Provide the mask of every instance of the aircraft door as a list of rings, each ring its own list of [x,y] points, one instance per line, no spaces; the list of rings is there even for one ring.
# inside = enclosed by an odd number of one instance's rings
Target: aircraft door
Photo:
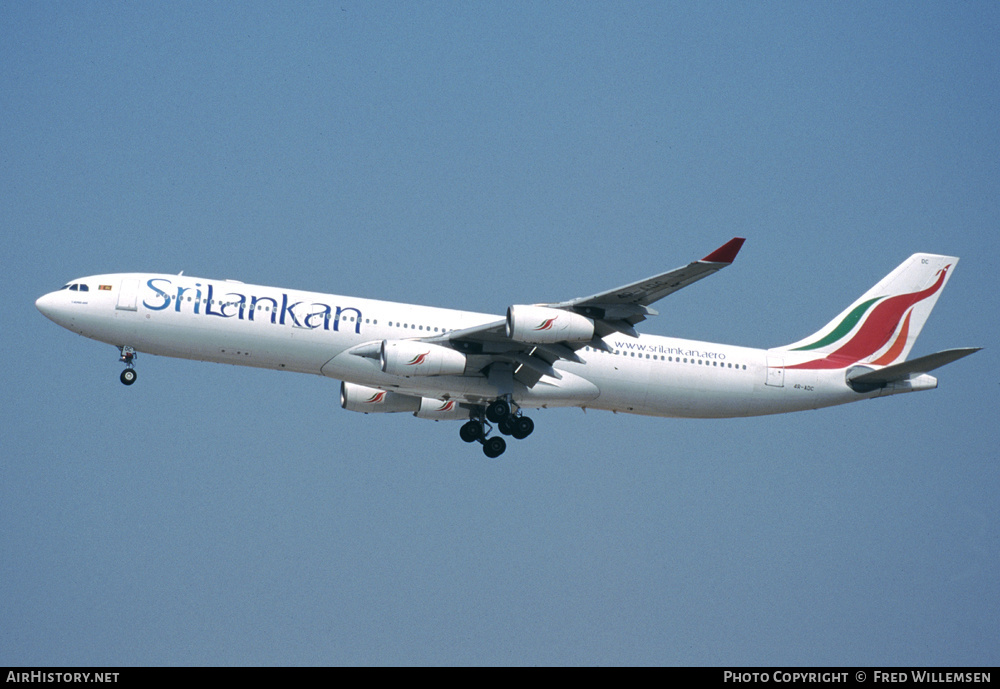
[[[784,373],[783,358],[767,356],[767,371],[765,383],[767,386],[780,387],[784,387]]]
[[[133,311],[137,311],[137,301],[139,280],[132,278],[124,278],[121,283],[116,306],[116,310]]]

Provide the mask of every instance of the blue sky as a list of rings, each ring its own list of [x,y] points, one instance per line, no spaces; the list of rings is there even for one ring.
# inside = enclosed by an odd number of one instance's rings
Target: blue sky
[[[996,264],[1000,218],[1000,57],[1000,10],[995,3],[354,3],[0,3],[0,198],[7,248],[0,311],[9,363],[2,374],[3,461],[0,465],[0,665],[276,664],[650,664],[997,665],[1000,585]],[[343,412],[330,379],[140,356],[138,385],[122,387],[115,349],[60,330],[34,309],[34,299],[77,276],[124,271],[173,272],[499,313],[512,303],[557,301],[593,293],[697,259],[736,235],[749,238],[734,266],[661,302],[643,332],[763,347],[792,342],[816,330],[914,251],[948,253],[962,259],[912,354],[979,345],[986,350],[939,371],[939,390],[820,411],[759,419],[684,421],[562,410],[535,413],[536,432],[495,462],[459,440],[457,424]]]

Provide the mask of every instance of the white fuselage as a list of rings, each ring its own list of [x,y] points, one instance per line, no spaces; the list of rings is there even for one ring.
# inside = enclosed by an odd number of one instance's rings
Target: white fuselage
[[[322,375],[352,383],[424,397],[482,404],[499,396],[487,377],[477,374],[406,377],[384,374],[377,359],[348,351],[367,343],[426,338],[499,320],[493,315],[175,275],[135,273],[92,276],[71,284],[87,286],[87,290],[65,288],[39,298],[37,308],[59,325],[90,338],[143,353]],[[647,335],[632,337],[616,333],[603,338],[610,352],[585,347],[575,352],[580,361],[558,360],[553,366],[559,377],[545,376],[530,388],[516,383],[512,401],[525,408],[574,406],[647,415],[677,417],[739,417],[795,411],[839,404],[905,390],[888,388],[867,393],[854,392],[846,383],[844,370],[801,370],[784,368],[795,354]]]

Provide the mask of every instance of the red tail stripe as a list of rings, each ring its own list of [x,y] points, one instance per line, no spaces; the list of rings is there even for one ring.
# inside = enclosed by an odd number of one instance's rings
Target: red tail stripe
[[[938,279],[931,287],[918,292],[891,297],[878,304],[856,334],[843,346],[823,359],[787,367],[791,369],[831,369],[844,367],[869,356],[883,347],[892,335],[907,309],[937,292],[943,284],[949,265],[938,272]]]
[[[886,365],[893,362],[899,357],[903,350],[907,341],[910,318],[912,314],[912,310],[907,313],[901,330],[896,340],[890,349],[872,363],[875,365]]]

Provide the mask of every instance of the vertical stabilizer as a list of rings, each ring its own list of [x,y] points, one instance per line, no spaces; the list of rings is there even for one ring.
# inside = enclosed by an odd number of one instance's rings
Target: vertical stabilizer
[[[774,349],[782,351],[816,354],[815,358],[788,368],[828,369],[840,368],[860,363],[878,366],[886,366],[904,361],[909,353],[958,261],[956,257],[918,253],[910,257],[818,332],[797,342]]]

